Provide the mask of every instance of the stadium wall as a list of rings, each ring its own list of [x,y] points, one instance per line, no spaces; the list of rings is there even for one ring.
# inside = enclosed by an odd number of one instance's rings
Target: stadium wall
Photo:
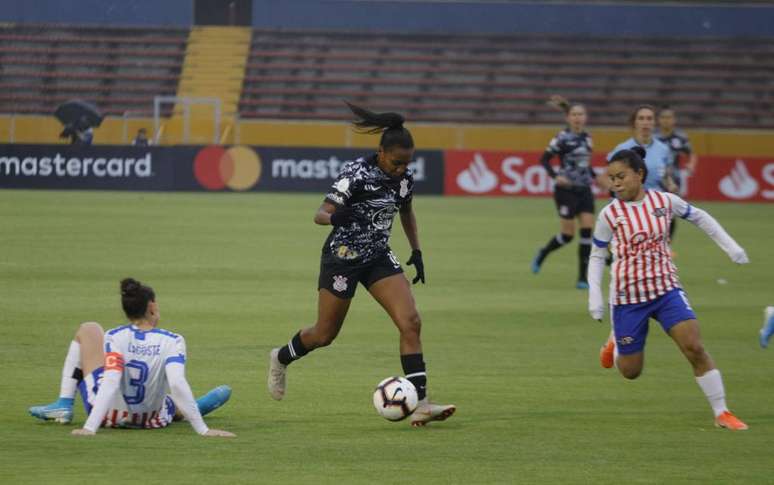
[[[428,149],[522,150],[542,151],[562,125],[539,126],[465,124],[410,124],[417,146]],[[372,147],[376,142],[375,138],[354,133],[345,122],[316,122],[261,120],[241,120],[231,132],[229,138],[221,140],[224,144],[239,144],[273,146],[328,147]],[[698,130],[688,130],[694,149],[702,156],[729,156],[774,157],[774,132],[767,130]],[[57,137],[63,127],[51,116],[18,116],[0,115],[0,142],[58,144],[63,142]],[[153,133],[153,120],[149,118],[133,118],[125,121],[121,118],[108,117],[95,132],[94,140],[97,145],[115,145],[128,144],[138,129],[143,127]],[[631,134],[627,128],[597,127],[591,125],[590,130],[594,138],[595,150],[601,153],[609,151]],[[191,120],[191,132],[196,135],[189,140],[188,144],[210,144],[216,139],[211,121]],[[164,145],[182,141],[178,140],[162,140]]]
[[[253,26],[257,28],[284,29],[339,29],[360,31],[421,32],[478,34],[551,33],[593,35],[609,35],[613,33],[624,35],[749,37],[774,37],[774,5],[647,4],[643,3],[628,4],[565,2],[506,2],[426,1],[298,0],[289,1],[253,0]],[[38,0],[32,1],[0,0],[0,21],[22,23],[56,23],[148,26],[191,26],[194,20],[193,0],[131,0]]]
[[[186,27],[193,24],[193,0],[69,0],[36,0],[32,1],[0,0],[0,22],[29,23],[101,24],[113,25],[152,26],[171,26]]]
[[[551,34],[661,36],[694,37],[699,36],[736,37],[774,37],[774,5],[681,5],[675,2],[668,5],[641,4],[625,5],[609,3],[555,2],[452,2],[332,0],[296,0],[289,2],[270,0],[253,0],[253,26],[259,28],[314,29],[419,33],[508,34]]]

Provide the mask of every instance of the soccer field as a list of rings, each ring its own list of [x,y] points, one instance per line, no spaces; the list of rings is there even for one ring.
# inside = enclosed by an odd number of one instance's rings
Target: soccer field
[[[212,194],[0,191],[0,427],[0,466],[3,483],[531,483],[751,483],[772,481],[771,446],[774,433],[774,349],[761,350],[756,339],[764,305],[774,304],[773,269],[774,205],[703,204],[747,250],[753,264],[738,268],[698,229],[681,221],[674,246],[681,278],[701,323],[705,344],[723,374],[730,408],[751,426],[748,432],[715,430],[710,409],[682,355],[655,323],[651,327],[643,376],[632,382],[598,365],[598,350],[609,328],[590,319],[586,311],[586,293],[575,289],[577,244],[551,255],[539,276],[528,272],[533,253],[559,228],[551,199],[417,197],[415,201],[428,283],[413,288],[423,320],[423,339],[430,398],[459,406],[453,419],[420,429],[378,418],[371,404],[371,389],[384,377],[401,373],[396,328],[361,286],[337,341],[290,366],[286,400],[273,402],[266,391],[267,353],[314,320],[320,248],[328,230],[311,222],[322,195],[264,194]],[[95,438],[74,438],[69,431],[85,421],[80,403],[72,426],[43,423],[28,416],[27,407],[56,399],[62,362],[77,323],[94,319],[107,328],[123,323],[118,291],[118,280],[127,275],[154,286],[162,312],[162,327],[185,335],[188,348],[188,378],[197,396],[224,382],[234,390],[231,401],[206,419],[210,426],[236,432],[237,439],[204,439],[183,422],[159,431],[101,430]],[[409,256],[408,246],[397,223],[392,246],[403,261]]]

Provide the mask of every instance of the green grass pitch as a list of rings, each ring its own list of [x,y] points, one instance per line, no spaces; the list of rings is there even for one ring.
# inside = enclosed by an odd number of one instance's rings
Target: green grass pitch
[[[575,290],[577,244],[550,256],[538,277],[528,271],[533,254],[559,227],[550,199],[418,197],[415,202],[427,272],[427,285],[413,287],[423,321],[423,340],[432,399],[459,405],[454,418],[419,430],[382,420],[371,407],[371,389],[384,377],[400,373],[397,330],[361,286],[337,342],[291,366],[286,400],[274,403],[265,389],[267,352],[315,320],[319,250],[328,230],[312,223],[321,195],[0,191],[0,467],[3,483],[468,483],[754,483],[774,480],[771,456],[774,439],[774,349],[762,351],[756,342],[764,305],[774,304],[774,205],[697,204],[709,210],[747,250],[753,264],[738,268],[697,228],[681,222],[675,244],[682,281],[700,320],[705,344],[724,375],[729,405],[752,429],[736,433],[714,429],[710,408],[694,380],[688,364],[656,324],[651,326],[644,374],[633,382],[599,366],[597,354],[609,328],[587,316],[585,292]],[[72,427],[39,422],[27,415],[27,407],[56,399],[61,366],[69,339],[80,321],[96,320],[108,328],[122,323],[117,284],[123,276],[134,276],[156,288],[164,327],[185,335],[189,349],[188,378],[197,396],[222,382],[233,386],[232,401],[206,419],[210,426],[235,431],[235,440],[203,439],[184,422],[159,431],[103,430],[94,438],[78,439],[68,433],[85,420],[80,403]],[[409,248],[397,223],[392,246],[404,261]]]

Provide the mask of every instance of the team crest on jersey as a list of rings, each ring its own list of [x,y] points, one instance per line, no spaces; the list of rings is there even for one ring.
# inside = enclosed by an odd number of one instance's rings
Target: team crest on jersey
[[[348,286],[346,277],[338,275],[333,275],[333,289],[339,292],[343,292],[347,290]]]
[[[667,213],[667,209],[664,207],[658,207],[660,208],[655,208],[653,212],[653,215],[657,217],[665,217]]]
[[[408,181],[407,179],[403,179],[400,183],[400,189],[399,194],[401,198],[405,198],[408,193]]]
[[[343,178],[337,182],[335,186],[336,190],[337,190],[342,193],[346,193],[348,191],[350,184],[350,182],[348,178]]]

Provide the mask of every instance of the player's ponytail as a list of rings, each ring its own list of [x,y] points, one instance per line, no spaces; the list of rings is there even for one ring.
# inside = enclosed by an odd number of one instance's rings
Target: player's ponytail
[[[132,278],[125,278],[120,283],[120,289],[122,305],[124,312],[129,319],[138,319],[145,316],[149,302],[155,301],[155,293],[153,289]]]
[[[402,115],[392,112],[380,113],[376,113],[352,104],[348,102],[345,102],[354,115],[357,117],[352,123],[359,133],[370,134],[382,134],[380,141],[380,147],[386,150],[396,146],[402,148],[409,149],[414,148],[413,138],[410,132],[403,126],[405,119]]]
[[[568,100],[564,97],[560,95],[552,95],[547,102],[548,105],[562,111],[567,116],[573,108],[577,107],[581,108],[585,110],[585,106],[580,103],[573,103]]]
[[[642,182],[646,181],[648,174],[648,169],[644,160],[646,156],[646,152],[645,149],[639,146],[635,146],[630,149],[625,149],[617,151],[610,159],[608,162],[609,165],[615,162],[621,162],[627,164],[635,173],[642,172]]]

